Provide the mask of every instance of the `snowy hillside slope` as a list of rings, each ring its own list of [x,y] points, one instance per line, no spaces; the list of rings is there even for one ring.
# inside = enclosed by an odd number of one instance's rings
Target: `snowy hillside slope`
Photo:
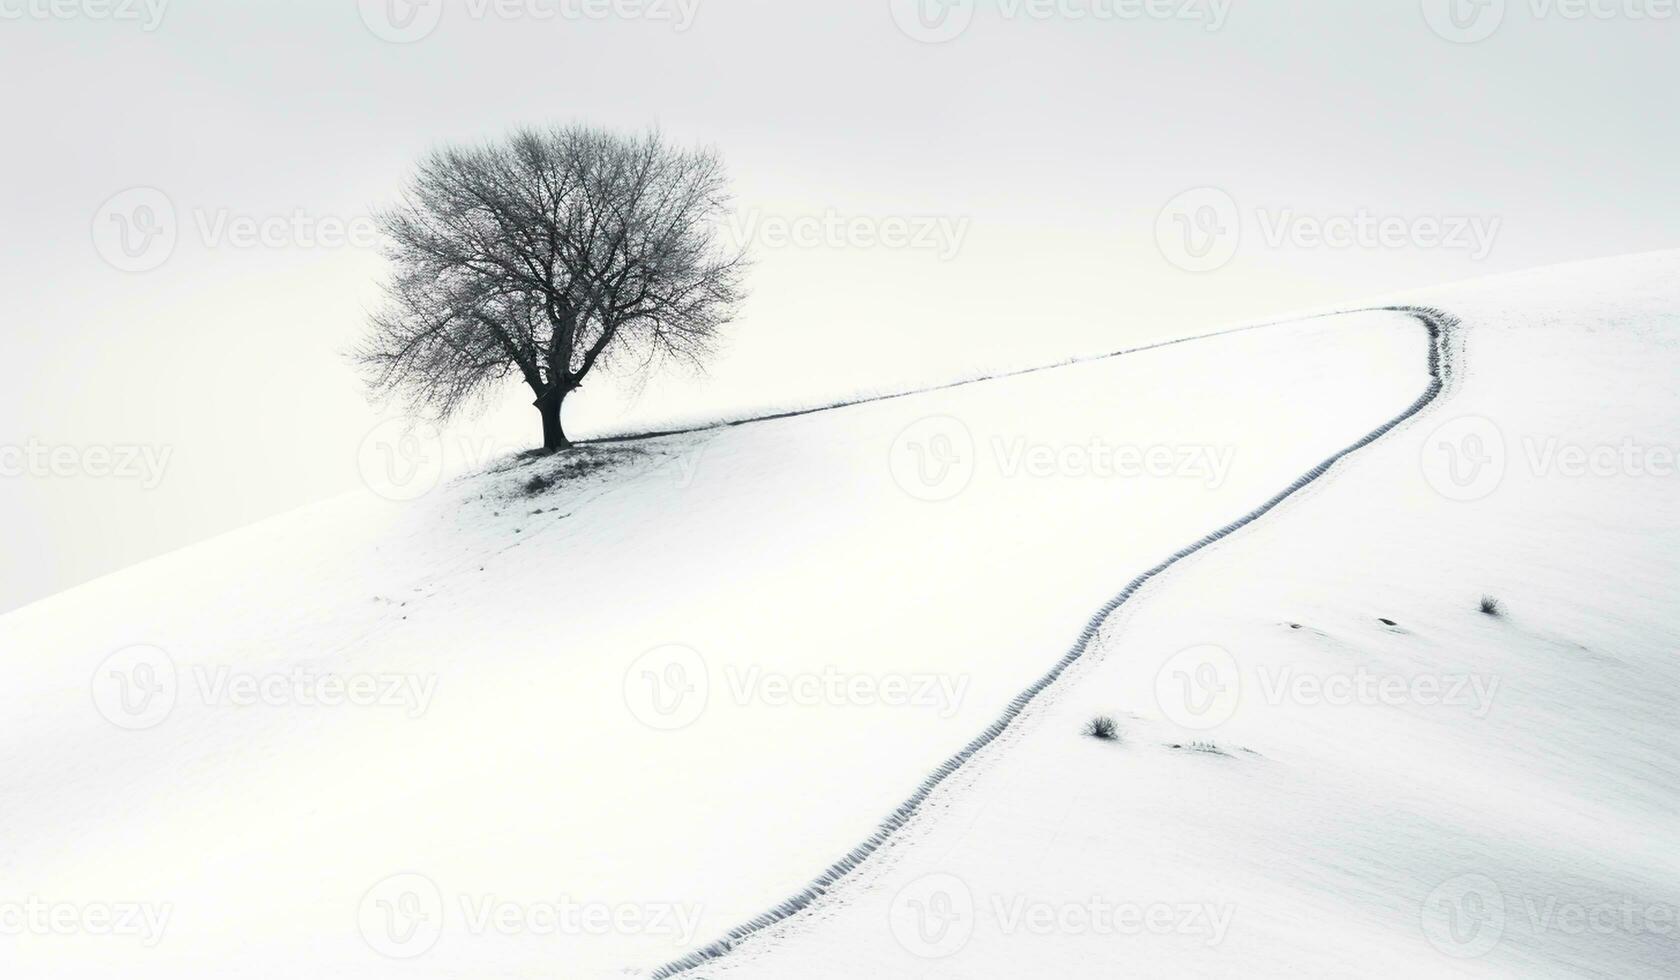
[[[10,914],[0,967],[8,976],[441,977],[612,976],[665,963],[775,904],[864,837],[936,766],[1000,714],[1119,586],[1181,547],[1244,514],[1411,403],[1428,386],[1426,330],[1410,315],[1367,313],[1275,326],[1005,379],[781,420],[589,449],[579,457],[602,465],[546,485],[562,461],[511,462],[402,504],[367,494],[335,500],[134,568],[0,618],[8,683],[0,688],[0,902]]]
[[[1035,703],[1005,741],[945,785],[891,847],[803,913],[691,974],[719,978],[1126,976],[1673,976],[1680,962],[1680,604],[1680,527],[1675,464],[1680,425],[1680,252],[1538,271],[1410,297],[1461,316],[1454,375],[1442,395],[1418,417],[1246,530],[1170,571],[1108,621],[1096,652]],[[1119,720],[1118,744],[1080,737],[1081,726],[1098,714]]]

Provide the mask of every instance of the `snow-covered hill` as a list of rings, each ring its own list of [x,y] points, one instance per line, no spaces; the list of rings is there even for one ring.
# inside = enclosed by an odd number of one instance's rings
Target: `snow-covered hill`
[[[1271,326],[1056,369],[790,418],[589,449],[567,460],[509,461],[405,503],[367,494],[336,500],[140,566],[0,618],[0,731],[0,966],[8,976],[598,977],[646,974],[772,909],[868,836],[934,769],[991,725],[1123,586],[1170,555],[1246,516],[1430,391],[1430,336],[1417,316],[1374,311]],[[1675,259],[1664,255],[1428,297],[1464,319],[1448,387],[1428,408],[1238,534],[1178,564],[1121,608],[1085,657],[824,898],[695,971],[698,976],[934,976],[1576,970],[1601,945],[1613,972],[1650,972],[1676,940],[1524,931],[1522,899],[1674,901],[1673,756],[1674,479],[1529,473],[1523,437],[1673,446]],[[1219,938],[1068,929],[1071,904],[1171,908],[1221,923]],[[1268,702],[1276,667],[1288,678],[1366,672],[1405,679],[1410,701],[1324,705],[1296,693]],[[1487,936],[1442,912],[1502,900],[1501,940],[1476,960],[1442,936]],[[1481,679],[1489,703],[1424,706],[1413,681]],[[1120,718],[1119,745],[1078,735],[1096,713]],[[1504,604],[1500,617],[1476,611],[1484,591]]]
[[[773,929],[700,972],[710,977],[1339,976],[1673,976],[1680,962],[1680,603],[1680,512],[1675,463],[1680,434],[1680,257],[1672,253],[1555,269],[1431,293],[1421,299],[1462,316],[1447,391],[1419,416],[1244,532],[1170,572],[1111,619],[1093,656],[1032,707],[1009,741],[938,794],[939,816],[913,822],[892,854],[850,877],[811,912]],[[1101,713],[1120,720],[1118,745],[1079,737],[1082,724]]]

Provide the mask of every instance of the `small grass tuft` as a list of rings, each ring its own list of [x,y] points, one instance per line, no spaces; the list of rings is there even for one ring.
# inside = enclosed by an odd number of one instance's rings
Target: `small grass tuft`
[[[1098,716],[1089,721],[1083,730],[1082,735],[1104,741],[1118,741],[1120,737],[1117,723],[1112,717],[1104,716]]]
[[[1503,611],[1500,602],[1495,598],[1489,595],[1485,595],[1481,597],[1479,609],[1481,613],[1490,616],[1497,617],[1501,616]]]
[[[1223,749],[1214,742],[1206,741],[1195,741],[1188,743],[1176,743],[1169,746],[1171,749],[1223,756],[1229,755]]]

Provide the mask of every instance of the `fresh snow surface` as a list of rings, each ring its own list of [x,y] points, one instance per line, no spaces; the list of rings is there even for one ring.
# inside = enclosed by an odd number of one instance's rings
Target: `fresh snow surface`
[[[1680,526],[1674,456],[1680,434],[1680,252],[1551,269],[1411,297],[1462,316],[1454,378],[1432,407],[1254,525],[1167,573],[1109,620],[1093,657],[1035,703],[1007,737],[942,787],[888,849],[808,910],[692,974],[718,978],[926,978],[1273,976],[1677,976],[1680,968]],[[1079,737],[1082,725],[1099,713],[1119,720],[1119,744]],[[1479,611],[1484,593],[1499,601],[1500,616]]]
[[[776,905],[867,836],[938,763],[967,743],[1064,652],[1092,613],[1141,570],[1247,512],[1399,412],[1428,387],[1426,330],[1411,316],[1373,312],[1264,328],[931,393],[580,453],[606,465],[529,496],[525,486],[560,463],[511,461],[403,504],[365,493],[325,503],[156,560],[1,617],[0,974],[9,977],[604,977],[642,974]],[[1647,587],[1673,544],[1647,526],[1655,507],[1643,494],[1617,514],[1595,505],[1621,490],[1578,485],[1568,507],[1541,493],[1455,510],[1424,495],[1407,442],[1350,466],[1342,484],[1228,550],[1151,599],[1156,639],[1117,633],[1104,675],[1078,680],[1020,744],[986,753],[987,781],[939,797],[913,824],[912,863],[872,862],[856,888],[726,965],[774,976],[924,975],[931,967],[895,946],[877,907],[897,886],[876,868],[953,867],[982,887],[1120,889],[1122,894],[1229,894],[1273,905],[1246,909],[1221,955],[1379,965],[1331,939],[1388,936],[1396,956],[1424,954],[1399,922],[1415,887],[1474,860],[1546,870],[1564,840],[1598,855],[1555,865],[1617,871],[1630,888],[1663,877],[1661,850],[1634,864],[1669,785],[1655,741],[1672,730],[1653,712],[1657,595]],[[1278,652],[1388,663],[1532,663],[1536,672],[1488,726],[1387,711],[1368,726],[1329,712],[1237,720],[1219,738],[1264,754],[1223,758],[1175,754],[1126,672],[1180,641],[1223,640],[1246,657]],[[1574,322],[1526,335],[1523,319],[1474,340],[1481,399],[1532,420],[1633,424],[1668,402],[1665,370],[1622,324],[1590,337]],[[983,925],[956,966],[1042,977],[1129,961],[1124,944],[994,940]],[[1075,737],[1083,714],[1125,712],[1126,744],[1102,746]],[[1583,389],[1573,371],[1615,355],[1655,381],[1640,389],[1605,370]],[[1510,602],[1511,619],[1487,622],[1460,609],[1487,588]],[[1405,632],[1375,631],[1372,615],[1398,616]],[[1277,632],[1287,616],[1311,625],[1299,635]],[[1639,526],[1644,540],[1594,535]],[[1186,969],[1226,963],[1198,951]],[[1560,814],[1561,787],[1584,795]]]

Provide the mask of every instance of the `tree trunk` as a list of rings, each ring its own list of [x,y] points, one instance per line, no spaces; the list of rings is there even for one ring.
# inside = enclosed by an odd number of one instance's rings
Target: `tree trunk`
[[[571,445],[563,431],[561,416],[563,403],[566,393],[564,389],[557,388],[538,398],[534,403],[539,411],[542,421],[544,450],[551,452],[567,448]]]

